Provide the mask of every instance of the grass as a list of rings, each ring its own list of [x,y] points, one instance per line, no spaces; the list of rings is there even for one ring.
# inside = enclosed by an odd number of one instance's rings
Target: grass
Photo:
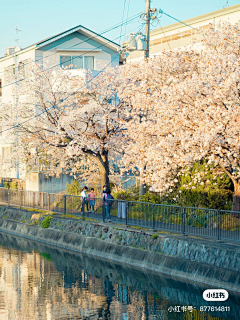
[[[135,226],[131,226],[129,227],[137,230],[143,230],[150,231],[148,230],[150,229],[141,227]]]
[[[64,218],[69,218],[73,219],[82,220],[83,218],[84,217],[69,214],[63,214],[59,215],[59,217]]]
[[[33,212],[42,213],[46,215],[54,215],[56,214],[55,212],[39,209],[34,209],[25,207],[21,207],[21,211],[22,210]]]

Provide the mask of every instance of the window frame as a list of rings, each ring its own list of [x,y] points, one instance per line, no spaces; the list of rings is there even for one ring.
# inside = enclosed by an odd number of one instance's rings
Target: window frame
[[[89,69],[91,70],[95,70],[95,56],[81,56],[82,60],[82,68],[74,68],[74,64],[73,62],[74,58],[80,58],[80,56],[78,55],[74,56],[66,55],[60,55],[60,66],[61,68],[66,67],[70,67],[67,69],[71,70],[84,69],[86,69],[86,63],[85,58],[92,58],[93,60],[93,69]],[[62,58],[69,58],[69,64],[65,66],[62,64],[65,62],[62,62]],[[71,67],[68,66],[73,66]]]

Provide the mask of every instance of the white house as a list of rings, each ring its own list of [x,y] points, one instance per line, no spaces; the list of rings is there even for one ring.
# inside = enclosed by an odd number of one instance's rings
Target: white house
[[[15,88],[22,83],[15,80],[21,72],[24,77],[28,77],[28,69],[31,63],[36,62],[41,63],[44,69],[44,65],[55,64],[64,67],[71,65],[75,72],[84,73],[84,70],[89,69],[96,73],[102,69],[104,65],[110,63],[111,67],[119,65],[119,57],[118,53],[120,48],[117,44],[102,36],[80,25],[36,43],[23,49],[16,47],[11,47],[7,48],[4,57],[0,58],[0,102],[10,105],[10,108],[17,108],[19,100],[23,97],[15,95]],[[54,178],[46,180],[40,172],[32,172],[27,179],[25,173],[21,170],[21,166],[17,167],[13,166],[10,159],[11,151],[12,141],[7,141],[4,132],[0,136],[0,158],[7,162],[7,166],[2,164],[0,168],[0,179],[17,179],[26,180],[26,189],[36,191],[40,191],[57,192],[64,188],[66,183],[70,178],[66,176],[60,178],[60,180]]]

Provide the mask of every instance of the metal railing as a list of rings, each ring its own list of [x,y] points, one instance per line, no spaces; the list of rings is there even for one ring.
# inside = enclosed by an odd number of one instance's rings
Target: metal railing
[[[214,209],[190,207],[183,208],[179,206],[169,205],[155,204],[137,201],[127,201],[115,199],[113,200],[104,200],[100,198],[89,199],[83,202],[80,196],[68,195],[40,192],[0,188],[0,205],[27,208],[40,209],[65,214],[73,214],[79,216],[105,221],[109,219],[115,223],[146,228],[156,230],[161,230],[186,235],[194,235],[204,237],[209,237],[221,240],[231,240],[240,241],[240,212],[223,210],[219,211]]]

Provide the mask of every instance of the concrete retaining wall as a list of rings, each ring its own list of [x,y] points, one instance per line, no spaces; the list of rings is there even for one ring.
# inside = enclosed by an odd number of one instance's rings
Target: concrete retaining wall
[[[152,233],[144,230],[129,229],[124,227],[114,226],[88,221],[74,221],[55,217],[51,219],[50,228],[44,229],[38,226],[30,225],[37,222],[31,219],[33,214],[30,212],[21,212],[20,210],[9,208],[0,208],[0,230],[52,245],[79,252],[83,252],[110,260],[125,263],[133,266],[147,269],[177,277],[206,284],[209,286],[219,287],[240,292],[240,246],[227,243],[219,243],[214,240],[207,240],[178,236],[172,236],[168,234],[160,234],[157,239],[153,239]],[[40,217],[39,223],[44,218]],[[18,222],[23,220],[25,223]]]

